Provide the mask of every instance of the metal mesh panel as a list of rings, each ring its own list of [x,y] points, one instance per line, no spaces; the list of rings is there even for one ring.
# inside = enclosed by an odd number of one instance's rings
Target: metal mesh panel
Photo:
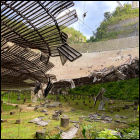
[[[51,79],[57,78],[53,75],[46,74],[48,70],[49,70],[55,66],[49,61],[49,56],[60,56],[61,54],[61,60],[63,65],[67,59],[71,61],[76,60],[81,54],[74,50],[67,44],[67,40],[68,36],[64,33],[62,31],[64,28],[78,20],[75,10],[71,11],[63,16],[58,18],[59,14],[75,4],[71,1],[1,1],[1,37],[2,35],[1,42],[1,78],[2,76],[1,85],[4,87],[12,87],[12,85],[16,87],[21,86],[25,87],[33,85],[30,83],[26,83],[25,80],[36,80],[44,83],[48,83],[48,77],[51,77]],[[72,58],[68,57],[72,55]],[[63,60],[62,58],[63,54]]]

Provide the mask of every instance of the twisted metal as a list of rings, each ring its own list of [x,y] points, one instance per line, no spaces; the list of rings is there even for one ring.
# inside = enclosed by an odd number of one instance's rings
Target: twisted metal
[[[81,54],[67,44],[67,40],[68,36],[62,31],[64,28],[78,20],[75,9],[73,10],[63,16],[58,17],[58,15],[67,9],[73,6],[75,4],[71,1],[1,1],[1,51],[1,84],[3,88],[13,87],[30,87],[35,83],[28,83],[24,81],[29,80],[37,81],[36,80],[42,83],[47,83],[49,77],[52,79],[56,79],[55,75],[46,74],[48,70],[49,70],[55,66],[49,61],[50,56],[54,57],[55,56],[60,56],[63,66],[67,60],[71,61],[75,60],[81,56]]]

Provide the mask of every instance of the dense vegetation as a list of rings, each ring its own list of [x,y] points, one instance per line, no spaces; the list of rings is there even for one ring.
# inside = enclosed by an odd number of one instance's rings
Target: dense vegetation
[[[115,82],[111,82],[98,84],[94,85],[95,84],[91,85],[86,85],[77,87],[73,89],[70,89],[70,94],[83,95],[97,95],[100,90],[102,87],[106,89],[105,96],[111,99],[129,100],[134,100],[138,99],[139,95],[139,78],[134,78],[136,79],[124,80],[123,80]]]
[[[132,10],[132,6],[129,4],[125,4],[123,8],[119,7],[117,7],[115,11],[113,13],[107,12],[104,13],[104,19],[103,21],[97,29],[97,30],[96,34],[95,32],[93,37],[92,35],[89,40],[86,42],[93,42],[103,40],[113,39],[117,37],[120,33],[121,35],[121,31],[108,32],[108,26],[111,25],[116,24],[120,21],[128,19],[134,18],[139,16],[139,8],[133,9]]]

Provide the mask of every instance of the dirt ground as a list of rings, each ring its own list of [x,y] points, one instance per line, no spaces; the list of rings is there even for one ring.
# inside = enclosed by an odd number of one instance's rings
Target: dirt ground
[[[132,58],[137,57],[139,58],[139,47],[135,47],[137,48],[129,48],[121,50],[117,50],[100,52],[86,53],[82,54],[82,57],[81,57],[73,62],[71,62],[67,61],[65,65],[63,67],[62,65],[59,57],[55,58],[50,58],[50,61],[54,63],[55,67],[51,69],[48,73],[53,74],[55,74],[57,78],[57,80],[65,79],[69,79],[83,77],[89,75],[93,70],[97,70],[102,69],[106,67],[112,66],[118,66],[127,62],[132,55]]]

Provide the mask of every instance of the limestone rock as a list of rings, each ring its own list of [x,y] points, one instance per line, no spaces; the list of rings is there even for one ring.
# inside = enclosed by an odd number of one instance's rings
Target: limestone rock
[[[69,118],[63,117],[62,119],[61,117],[61,122],[60,126],[63,127],[68,127],[69,125]]]

